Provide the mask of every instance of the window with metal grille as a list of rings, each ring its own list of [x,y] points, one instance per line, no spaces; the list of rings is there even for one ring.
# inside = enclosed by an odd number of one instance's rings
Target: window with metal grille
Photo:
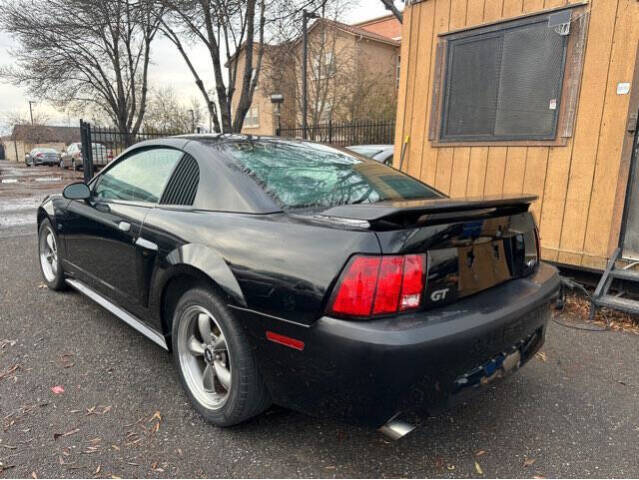
[[[562,12],[560,28],[556,27],[557,13],[547,13],[450,34],[444,37],[446,47],[443,68],[442,98],[439,131],[440,142],[547,140],[556,139],[564,78],[569,30],[565,27],[570,25],[570,10]]]
[[[198,189],[200,174],[197,162],[192,156],[185,154],[180,161],[167,184],[163,194],[159,203],[166,205],[171,205],[192,206]]]

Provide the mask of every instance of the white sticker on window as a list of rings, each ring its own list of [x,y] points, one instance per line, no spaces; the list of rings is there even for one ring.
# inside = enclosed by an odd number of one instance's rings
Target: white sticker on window
[[[549,103],[549,109],[552,110],[556,110],[557,106],[557,99],[551,99]]]
[[[625,95],[629,93],[630,89],[630,83],[626,82],[619,82],[617,86],[617,95]]]

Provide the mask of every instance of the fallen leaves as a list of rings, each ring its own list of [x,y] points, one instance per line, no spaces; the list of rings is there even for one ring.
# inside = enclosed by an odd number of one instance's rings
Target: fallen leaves
[[[546,361],[547,363],[547,356],[545,352],[540,351],[535,354],[535,357],[545,363]]]
[[[75,354],[68,353],[64,353],[59,356],[56,362],[59,366],[66,369],[66,368],[70,368],[74,366],[75,362],[73,361],[74,355]]]
[[[4,349],[6,346],[13,347],[17,342],[17,340],[13,340],[3,339],[1,340],[0,341],[0,349]]]
[[[159,466],[158,462],[154,462],[151,466],[151,470],[154,472],[160,473],[164,473],[166,468],[168,467],[168,463],[164,462],[160,465]]]
[[[583,296],[575,294],[568,294],[566,298],[564,306],[563,313],[574,317],[578,317],[582,321],[604,327],[606,326],[614,331],[621,331],[634,334],[639,335],[639,324],[636,316],[621,312],[604,308],[597,309],[594,321],[589,321],[590,304],[589,300]]]
[[[76,464],[78,462],[69,462],[65,461],[62,455],[59,455],[59,464],[62,466],[68,466]]]
[[[478,475],[483,475],[484,473],[479,463],[475,460],[474,464],[475,470],[476,471]]]
[[[58,385],[51,387],[51,391],[56,395],[60,395],[64,393],[64,387],[61,385]]]
[[[74,428],[76,429],[73,429],[64,433],[54,433],[53,436],[54,440],[57,440],[58,438],[65,437],[72,435],[79,432],[81,430],[78,428]]]
[[[111,411],[112,407],[111,405],[105,406],[101,405],[97,405],[95,406],[86,408],[86,416],[93,415],[103,415]]]
[[[523,466],[526,467],[532,466],[536,461],[536,459],[535,458],[531,458],[525,457],[524,459]]]
[[[10,367],[5,371],[0,373],[0,380],[4,380],[3,379],[13,375],[20,369],[20,365],[19,364],[15,364],[11,367]]]

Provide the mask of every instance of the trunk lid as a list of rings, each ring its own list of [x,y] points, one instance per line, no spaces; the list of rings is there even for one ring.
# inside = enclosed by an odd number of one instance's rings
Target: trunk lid
[[[509,280],[525,276],[533,272],[538,263],[538,248],[535,222],[528,209],[536,196],[500,196],[492,197],[452,199],[410,200],[398,202],[381,202],[376,204],[336,206],[324,211],[319,215],[334,222],[374,230],[379,240],[383,255],[426,253],[428,257],[426,286],[422,302],[422,308],[430,308],[451,303],[459,299],[482,291]]]

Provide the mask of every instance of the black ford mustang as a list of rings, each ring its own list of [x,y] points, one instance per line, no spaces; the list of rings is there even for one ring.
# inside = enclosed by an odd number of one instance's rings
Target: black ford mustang
[[[307,142],[262,137],[191,135],[135,144],[89,182],[68,185],[61,196],[48,197],[38,210],[39,258],[45,282],[55,291],[69,284],[172,353],[182,382],[196,409],[215,425],[230,426],[261,413],[272,402],[311,414],[328,415],[377,427],[399,413],[420,408],[435,412],[524,364],[542,346],[552,298],[560,284],[555,268],[540,262],[536,228],[528,207],[534,197],[493,197],[474,199],[448,199],[438,191],[394,169],[343,150]]]

